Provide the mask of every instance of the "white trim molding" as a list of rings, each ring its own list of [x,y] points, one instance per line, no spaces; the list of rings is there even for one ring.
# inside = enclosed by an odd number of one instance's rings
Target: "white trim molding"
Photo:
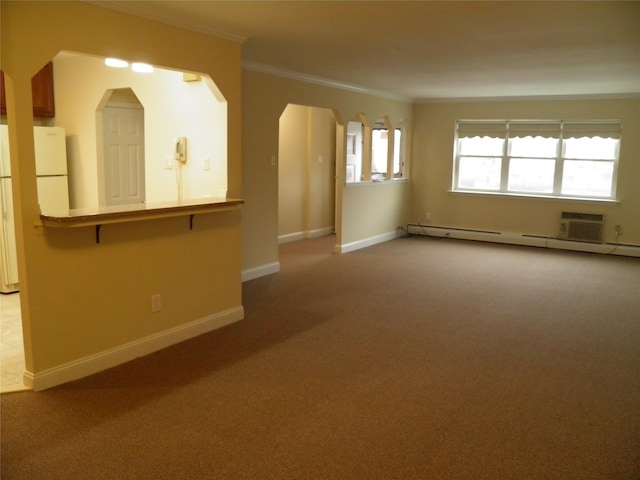
[[[242,271],[242,282],[248,281],[276,273],[280,272],[280,263],[278,262],[271,263],[248,269]]]
[[[388,241],[394,239],[398,237],[398,233],[395,231],[389,232],[383,234],[377,235],[353,242],[345,244],[336,245],[335,249],[335,253],[347,253],[364,248]]]
[[[640,93],[636,92],[619,92],[621,93],[599,94],[578,94],[556,95],[552,94],[546,95],[503,96],[471,97],[424,97],[414,99],[413,104],[419,104],[448,103],[470,103],[493,102],[507,102],[530,101],[572,101],[605,100],[634,99],[640,98]]]
[[[244,60],[241,67],[245,70],[258,72],[313,84],[345,90],[389,99],[408,103],[412,103],[412,98],[396,93],[385,91],[372,90],[365,87],[349,84],[329,79],[306,74],[284,69],[277,67],[256,62]]]
[[[302,240],[306,238],[306,236],[305,232],[300,231],[302,232],[297,232],[281,235],[278,236],[278,244],[290,243],[291,242]]]
[[[242,44],[248,37],[243,34],[214,28],[202,22],[187,21],[176,16],[160,13],[154,10],[153,5],[141,5],[135,2],[96,0],[85,0],[86,2],[100,7],[107,8],[123,13],[174,26],[216,37]]]
[[[304,239],[321,237],[328,235],[333,234],[335,230],[333,226],[311,230],[291,233],[278,236],[278,243],[280,244],[287,243]]]
[[[36,391],[40,391],[94,374],[127,362],[189,339],[223,327],[244,319],[244,310],[242,306],[238,306],[158,333],[91,355],[36,373],[25,371],[23,380],[26,386]]]

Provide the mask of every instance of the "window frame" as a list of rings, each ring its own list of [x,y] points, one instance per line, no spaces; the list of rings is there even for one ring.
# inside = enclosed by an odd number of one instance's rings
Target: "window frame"
[[[556,120],[457,120],[455,126],[451,192],[514,196],[526,196],[559,199],[574,199],[596,201],[608,201],[617,202],[617,187],[620,147],[622,135],[622,122],[618,120],[578,120],[574,121]],[[562,193],[564,167],[570,161],[605,162],[612,165],[610,196],[583,195]],[[554,160],[553,188],[550,192],[509,189],[510,168],[514,159]],[[498,189],[464,187],[459,185],[461,160],[465,158],[492,158],[501,160],[499,185]],[[515,138],[525,138],[532,135],[517,135],[518,126],[531,126],[533,132],[539,128],[541,133],[552,132],[536,136],[557,139],[555,157],[539,157],[534,155],[525,157],[511,155],[511,141]],[[570,138],[586,138],[612,138],[617,140],[613,159],[599,158],[566,158],[566,140]],[[477,154],[461,153],[461,138],[502,138],[502,154]],[[464,136],[460,136],[461,125],[467,130]],[[471,137],[469,131],[478,133]],[[582,128],[584,135],[578,137]],[[511,131],[515,125],[515,133]]]

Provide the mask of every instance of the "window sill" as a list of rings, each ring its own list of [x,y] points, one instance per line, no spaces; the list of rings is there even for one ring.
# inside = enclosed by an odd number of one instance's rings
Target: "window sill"
[[[600,204],[620,204],[619,200],[577,197],[541,195],[518,193],[493,192],[481,191],[458,190],[449,190],[448,193],[459,195],[474,195],[495,197],[514,198],[521,198],[545,200],[558,201],[578,202]]]
[[[409,183],[409,178],[394,178],[392,179],[388,179],[371,181],[349,182],[344,184],[347,188],[358,187],[365,187],[369,186],[390,184]]]

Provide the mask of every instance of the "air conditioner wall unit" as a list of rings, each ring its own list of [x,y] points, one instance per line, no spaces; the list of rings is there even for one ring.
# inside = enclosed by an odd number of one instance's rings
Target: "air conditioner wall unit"
[[[561,212],[560,229],[558,238],[564,240],[580,241],[598,243],[603,243],[604,214],[595,214],[568,212]]]

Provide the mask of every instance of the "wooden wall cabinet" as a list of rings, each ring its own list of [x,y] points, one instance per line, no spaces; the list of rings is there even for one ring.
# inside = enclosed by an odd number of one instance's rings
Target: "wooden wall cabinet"
[[[33,117],[55,117],[55,111],[53,75],[53,64],[49,61],[32,79],[32,90],[33,112]],[[0,114],[6,115],[6,98],[4,82],[4,74],[0,70]]]

